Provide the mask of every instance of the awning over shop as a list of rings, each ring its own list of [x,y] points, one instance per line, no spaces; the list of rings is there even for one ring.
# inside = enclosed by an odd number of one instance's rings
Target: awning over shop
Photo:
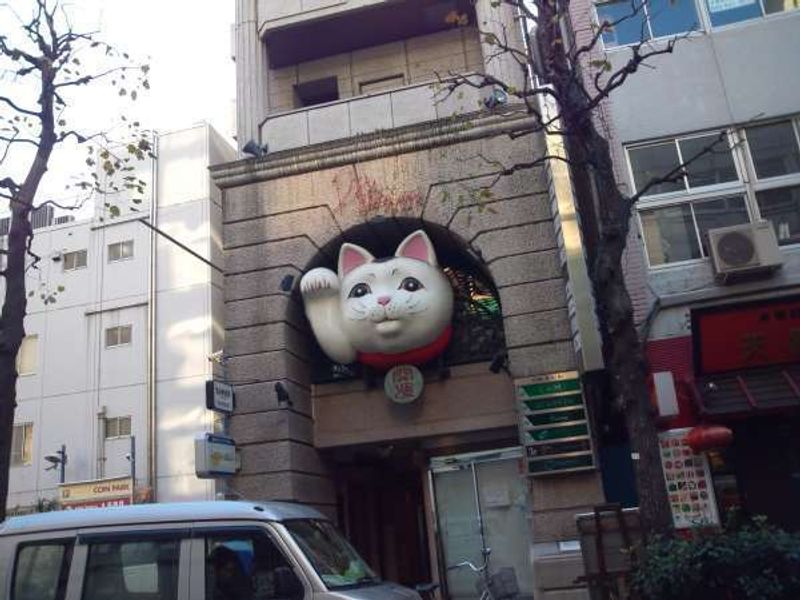
[[[745,370],[700,376],[692,384],[694,399],[702,415],[711,416],[744,416],[785,410],[800,409],[800,364],[787,366]]]

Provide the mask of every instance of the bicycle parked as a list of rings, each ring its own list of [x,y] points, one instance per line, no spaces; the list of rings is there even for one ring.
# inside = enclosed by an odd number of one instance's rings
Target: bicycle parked
[[[491,553],[491,548],[482,549],[483,563],[479,568],[467,560],[448,567],[448,571],[466,567],[478,575],[479,579],[476,583],[476,589],[480,593],[479,600],[511,600],[519,596],[519,585],[513,567],[500,568],[494,573],[489,573],[489,557]]]

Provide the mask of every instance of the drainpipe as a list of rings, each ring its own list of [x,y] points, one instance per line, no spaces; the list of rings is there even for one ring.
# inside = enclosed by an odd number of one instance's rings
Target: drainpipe
[[[157,326],[156,309],[156,289],[157,237],[154,230],[150,230],[150,256],[148,284],[148,305],[147,326],[148,340],[147,363],[147,406],[148,446],[147,480],[151,489],[151,499],[156,502],[157,496],[157,433],[156,362],[156,330]],[[150,210],[150,223],[157,227],[158,207],[158,196],[157,192],[158,178],[158,157],[152,161],[151,178],[152,184]],[[158,136],[154,133],[153,140],[154,156],[159,157]]]

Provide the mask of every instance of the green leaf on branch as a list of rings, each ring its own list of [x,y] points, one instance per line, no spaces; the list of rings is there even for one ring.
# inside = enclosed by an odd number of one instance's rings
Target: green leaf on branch
[[[598,59],[590,61],[590,65],[603,71],[608,72],[612,70],[612,65],[608,60],[602,59]]]

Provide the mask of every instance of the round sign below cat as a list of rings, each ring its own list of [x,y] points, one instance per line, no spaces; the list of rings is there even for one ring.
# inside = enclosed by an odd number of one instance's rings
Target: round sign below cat
[[[424,386],[424,380],[421,372],[416,366],[410,365],[398,365],[389,370],[385,376],[384,385],[385,393],[389,399],[398,404],[408,404],[413,402],[421,396]]]

